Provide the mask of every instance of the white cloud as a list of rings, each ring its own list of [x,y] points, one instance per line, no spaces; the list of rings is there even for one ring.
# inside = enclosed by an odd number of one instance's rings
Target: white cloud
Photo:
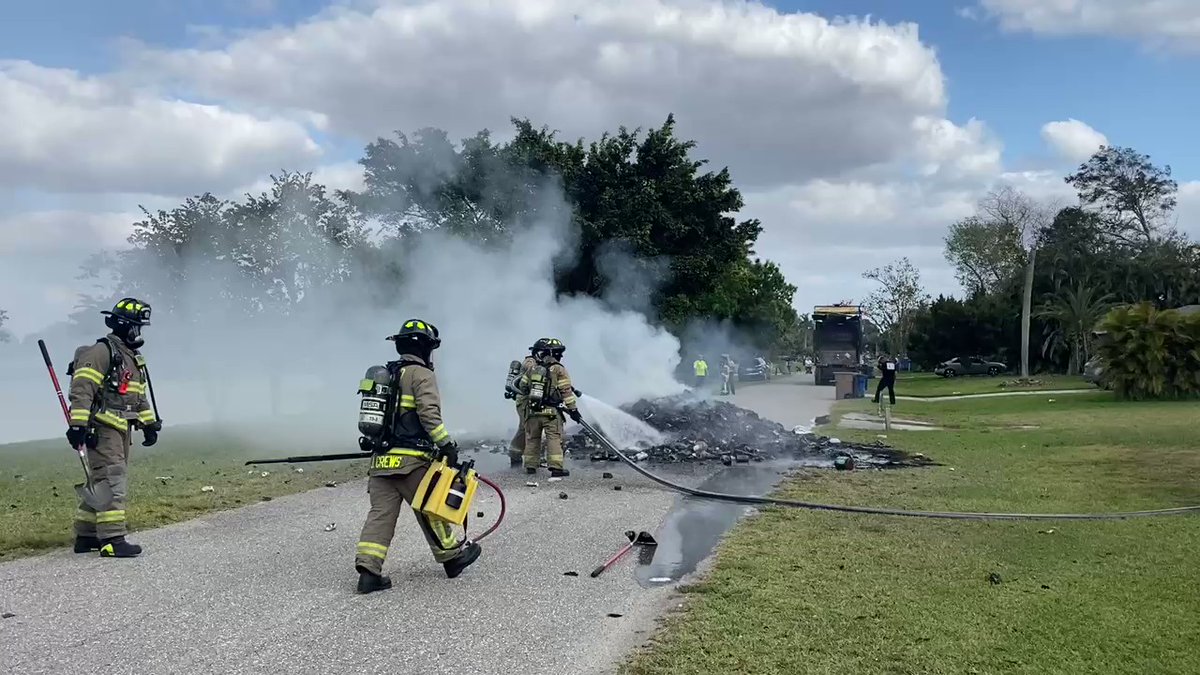
[[[1135,39],[1152,46],[1161,46],[1190,51],[1200,50],[1200,2],[1192,0],[980,0],[980,6],[989,15],[997,19],[1005,30],[1026,31],[1050,35],[1101,35]]]
[[[560,138],[594,137],[619,126],[658,125],[674,111],[681,136],[698,141],[697,155],[711,159],[710,169],[729,165],[747,200],[743,216],[761,218],[765,228],[757,251],[778,263],[798,290],[795,302],[800,309],[846,298],[862,299],[872,288],[860,272],[906,255],[920,268],[931,293],[958,291],[941,252],[946,225],[973,212],[978,198],[997,183],[1011,183],[1038,199],[1074,201],[1060,167],[1031,166],[1018,172],[1004,166],[1003,146],[982,120],[948,121],[942,69],[933,50],[920,41],[917,27],[825,18],[728,0],[497,0],[357,0],[340,3],[294,26],[245,31],[204,30],[203,48],[184,50],[139,46],[124,71],[93,78],[26,64],[0,67],[0,84],[21,95],[0,102],[0,122],[21,108],[21,120],[47,118],[20,147],[25,154],[0,155],[0,180],[11,174],[43,191],[63,190],[60,201],[32,216],[0,216],[0,266],[15,262],[4,281],[35,286],[57,298],[69,298],[62,281],[75,273],[78,255],[48,250],[72,229],[121,240],[133,219],[122,214],[155,192],[168,208],[183,196],[206,190],[233,198],[267,189],[271,172],[310,169],[327,187],[361,187],[361,166],[320,156],[309,131],[338,144],[436,125],[458,139],[487,127],[503,138],[513,114],[560,130]],[[1075,119],[1045,126],[1044,140],[1069,159],[1104,137]],[[177,86],[219,106],[165,99],[150,90],[128,88],[130,81]],[[1200,227],[1200,183],[1181,185],[1179,211]],[[101,215],[87,222],[72,212],[88,213],[89,199]],[[36,275],[45,263],[59,266],[54,275]],[[0,128],[0,150],[15,142]],[[66,128],[70,143],[47,131]],[[1071,5],[1063,0],[1045,0],[1052,9]],[[99,192],[79,198],[80,184]]]
[[[115,248],[123,246],[130,230],[130,224],[142,215],[138,212],[106,212],[59,210],[48,210],[0,215],[0,256],[32,256],[66,251],[81,252],[92,252],[102,248]]]
[[[461,138],[484,127],[507,133],[510,114],[557,127],[565,137],[591,136],[620,126],[656,125],[675,111],[683,135],[697,139],[704,154],[730,167],[744,184],[768,185],[818,177],[911,155],[924,137],[927,126],[939,124],[946,104],[943,76],[934,51],[920,42],[916,26],[829,20],[813,14],[785,13],[759,4],[709,0],[502,0],[486,3],[469,0],[383,0],[328,10],[296,26],[237,34],[222,49],[145,50],[137,62],[144,72],[167,76],[208,95],[327,116],[330,131],[368,137],[433,125]]]
[[[1065,121],[1054,121],[1044,124],[1041,130],[1041,135],[1044,141],[1064,160],[1074,163],[1083,162],[1098,150],[1101,145],[1108,145],[1107,137],[1087,124],[1076,119],[1071,118]]]
[[[251,179],[283,163],[314,160],[320,150],[301,125],[287,120],[255,117],[218,106],[161,98],[150,92],[130,87],[118,77],[85,77],[74,71],[42,67],[26,61],[0,61],[0,180],[8,187],[20,186],[77,192],[125,191],[151,193],[173,193],[228,188]]]

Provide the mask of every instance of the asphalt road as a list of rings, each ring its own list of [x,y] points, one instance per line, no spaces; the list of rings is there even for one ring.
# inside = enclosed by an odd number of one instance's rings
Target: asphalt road
[[[590,467],[586,461],[573,461],[573,476],[550,484],[544,472],[537,477],[539,487],[525,487],[526,475],[508,469],[505,457],[480,455],[482,470],[502,484],[509,502],[502,528],[482,542],[483,556],[459,578],[450,581],[432,559],[409,514],[402,515],[385,569],[395,582],[392,589],[362,597],[354,593],[353,551],[367,506],[364,481],[317,490],[136,534],[130,538],[147,549],[138,560],[113,560],[61,551],[0,565],[0,612],[14,615],[0,620],[0,672],[15,675],[96,671],[111,673],[529,673],[607,673],[654,629],[656,618],[676,601],[672,587],[642,588],[635,579],[633,552],[597,579],[588,572],[623,546],[625,529],[656,531],[677,498],[622,466]],[[733,400],[788,425],[804,423],[828,410],[833,389],[792,381],[743,387]],[[478,534],[498,514],[498,502],[483,485],[474,509],[486,512],[471,529]],[[615,479],[600,478],[601,470],[615,472]]]

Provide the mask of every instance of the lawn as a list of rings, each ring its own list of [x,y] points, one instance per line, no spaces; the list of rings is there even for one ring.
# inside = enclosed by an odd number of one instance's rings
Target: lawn
[[[1080,389],[1095,389],[1095,386],[1085,381],[1080,376],[1050,375],[1038,375],[1031,378],[1036,384],[1022,385],[1012,384],[1019,378],[1009,375],[1003,375],[995,377],[981,376],[962,376],[951,378],[945,378],[929,373],[915,373],[911,374],[900,374],[895,387],[897,395],[923,397],[1023,391]],[[878,380],[874,378],[869,384],[872,396]]]
[[[311,440],[305,441],[265,429],[260,430],[207,432],[193,427],[165,431],[159,443],[150,449],[140,446],[141,436],[137,433],[131,450],[128,519],[133,532],[186,520],[207,512],[231,508],[364,476],[365,462],[353,461],[244,466],[246,459],[355,451],[353,436],[346,447],[334,447]],[[70,544],[73,537],[71,527],[75,506],[74,484],[82,482],[83,474],[77,458],[64,440],[0,445],[0,560],[7,560]],[[213,491],[201,490],[210,485]]]
[[[714,569],[700,582],[686,589],[684,609],[669,617],[651,644],[623,666],[626,673],[1195,673],[1200,662],[1200,515],[1103,522],[963,522],[767,509],[736,528],[719,547]],[[940,432],[892,432],[889,443],[926,454],[943,465],[923,469],[844,473],[808,471],[787,484],[782,494],[806,500],[929,510],[1079,512],[1145,509],[1200,504],[1200,403],[1118,403],[1102,392],[1054,398],[1035,396],[922,403],[918,415],[951,428]],[[842,438],[875,439],[873,432],[837,431]],[[858,401],[841,405],[870,408]]]

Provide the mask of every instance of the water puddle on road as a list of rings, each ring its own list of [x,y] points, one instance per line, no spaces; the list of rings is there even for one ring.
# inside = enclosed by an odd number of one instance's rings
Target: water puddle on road
[[[659,586],[675,582],[695,570],[700,563],[711,554],[723,535],[754,507],[747,505],[681,496],[660,528],[654,534],[659,546],[639,549],[639,564],[635,572],[638,583],[644,587]],[[831,466],[831,462],[822,458],[810,460],[765,463],[733,466],[716,473],[695,487],[701,490],[743,495],[766,495],[782,481],[787,470],[807,466]]]

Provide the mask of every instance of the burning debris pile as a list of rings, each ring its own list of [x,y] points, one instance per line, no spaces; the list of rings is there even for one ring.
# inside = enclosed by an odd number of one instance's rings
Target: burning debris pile
[[[839,456],[853,455],[859,465],[886,466],[909,466],[929,462],[923,458],[912,458],[880,442],[868,445],[849,443],[810,433],[798,433],[747,410],[726,402],[698,400],[685,395],[643,401],[624,407],[625,411],[666,436],[668,440],[658,444],[638,443],[626,453],[640,461],[668,463],[718,461],[727,464],[757,462],[778,458],[806,458],[835,460]],[[576,459],[587,457],[594,461],[619,461],[617,456],[589,435],[577,432],[566,440],[567,448]]]

